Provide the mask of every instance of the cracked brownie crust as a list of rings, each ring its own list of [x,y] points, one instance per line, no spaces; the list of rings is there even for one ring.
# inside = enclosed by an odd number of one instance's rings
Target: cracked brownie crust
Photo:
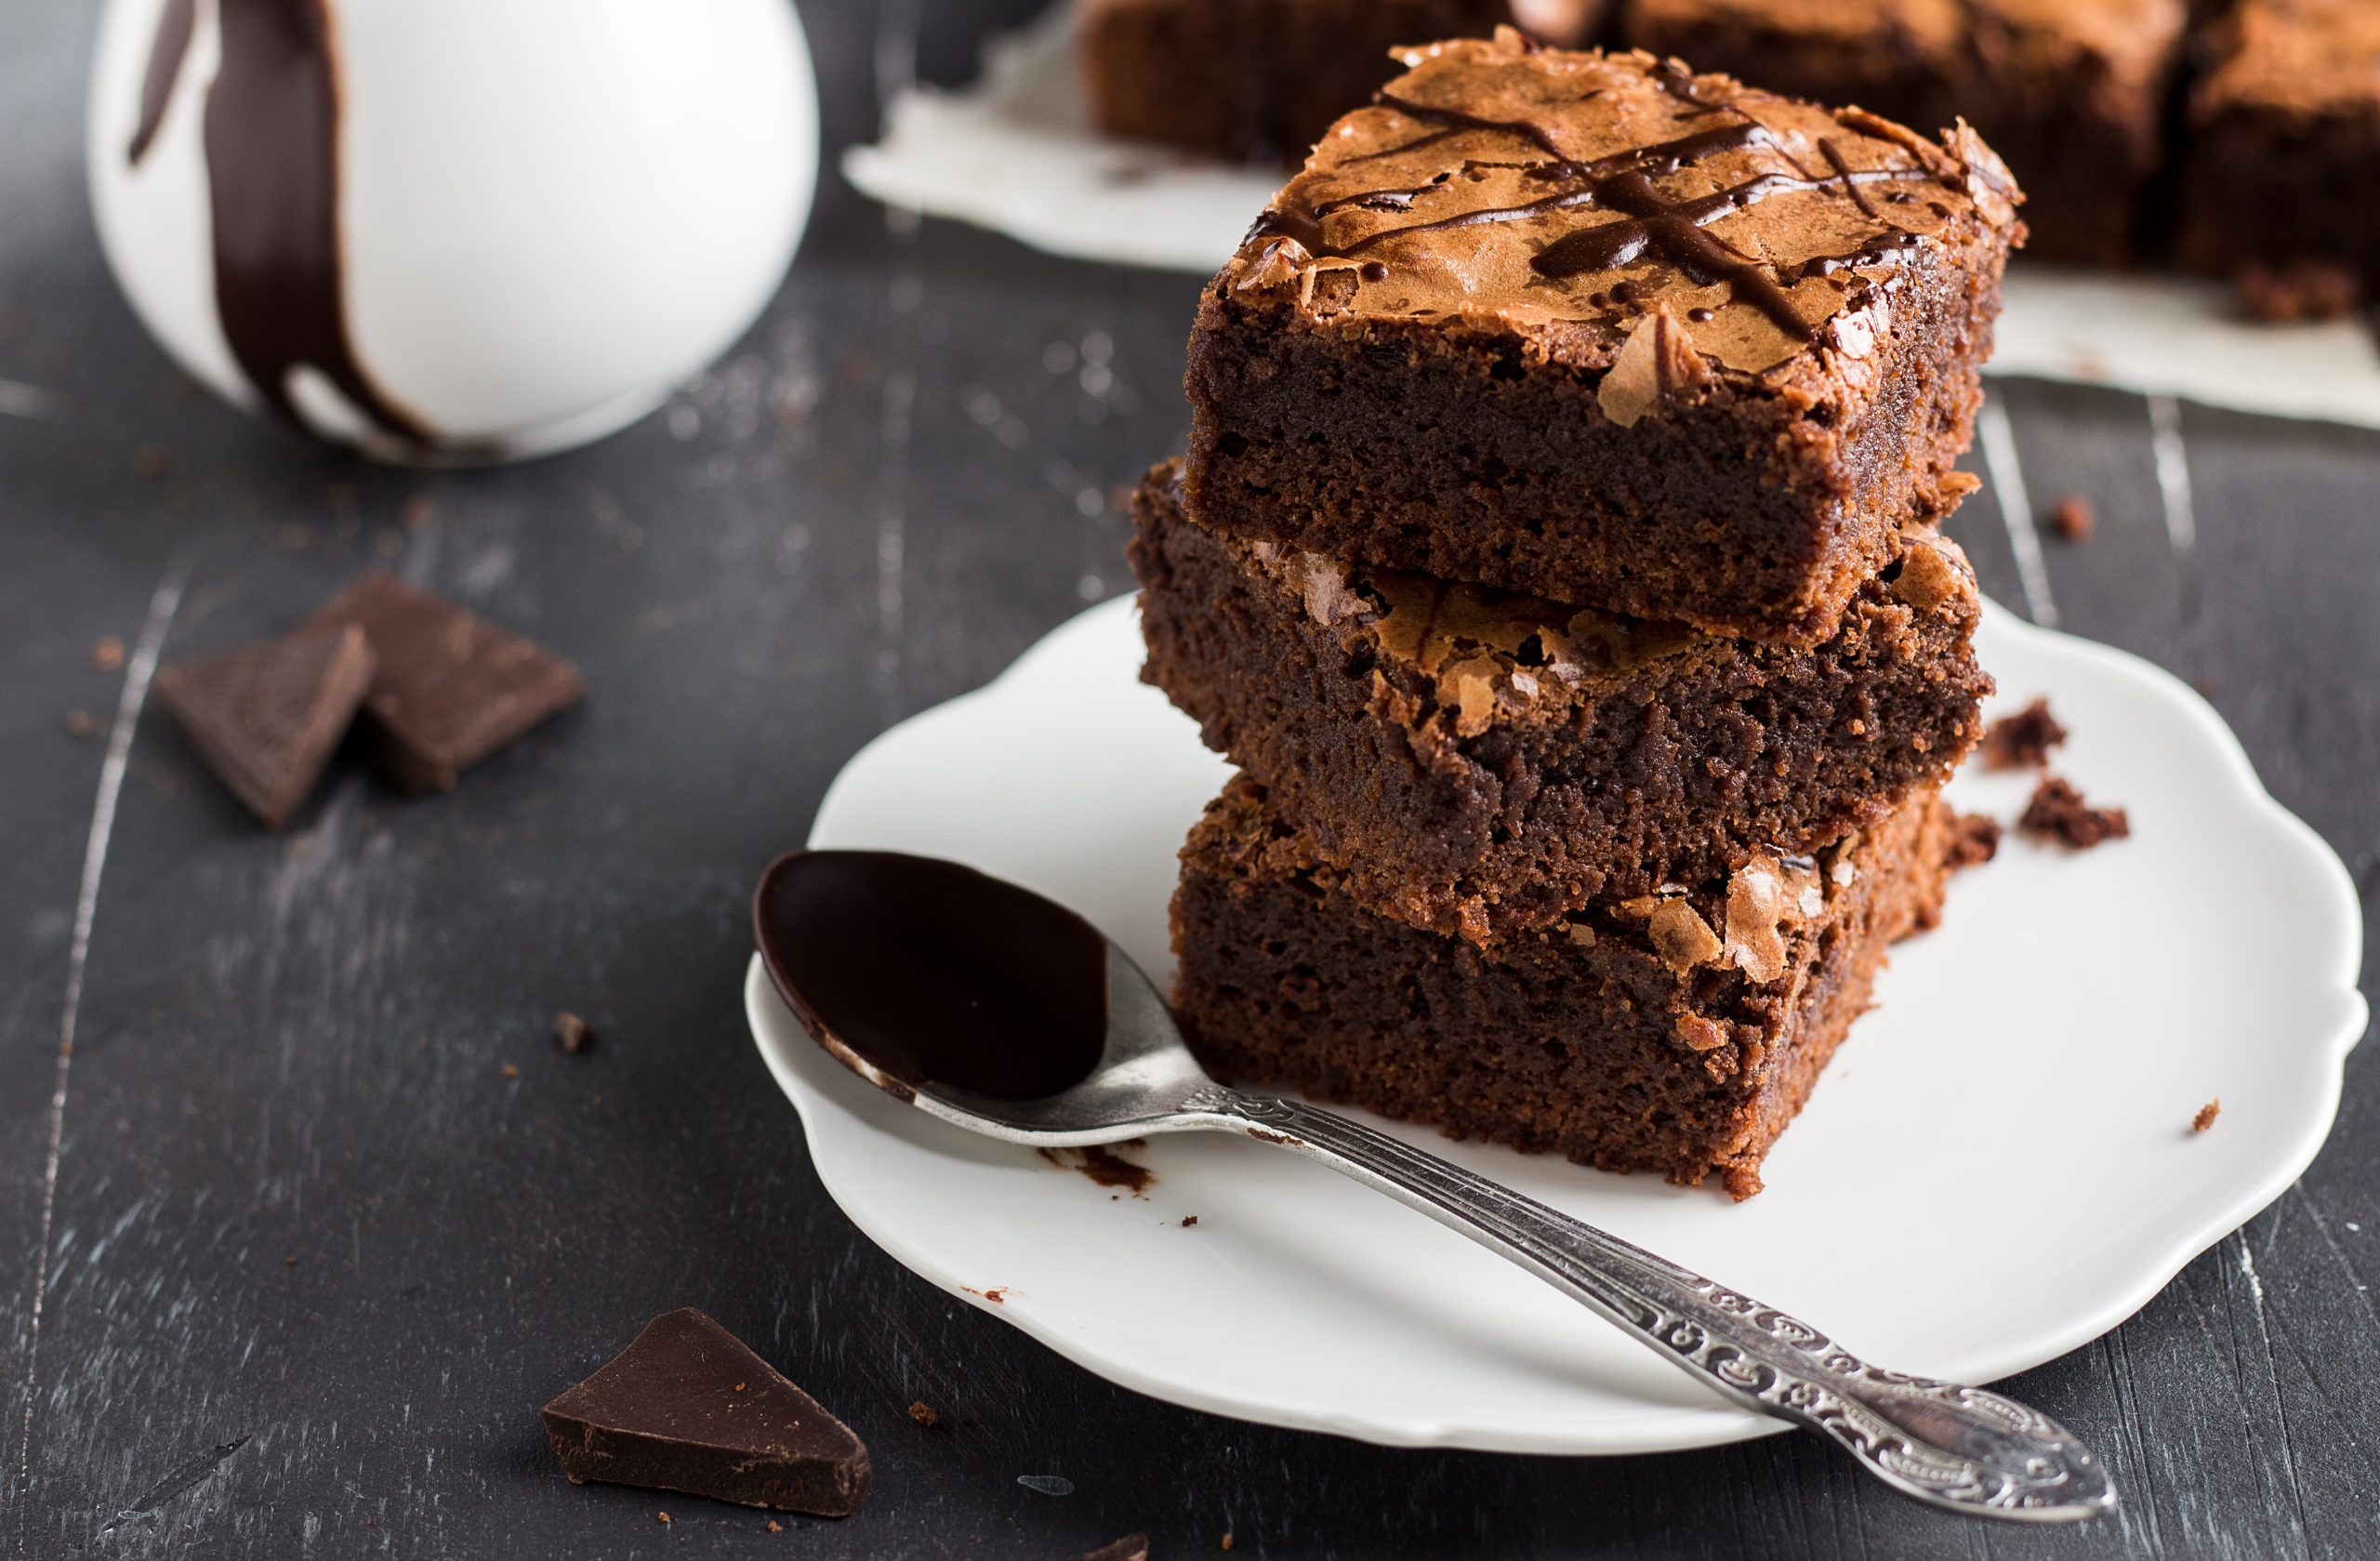
[[[1859,110],[1830,111],[1628,54],[1537,50],[1508,30],[1492,41],[1440,44],[1408,55],[1417,67],[1334,127],[1205,292],[1191,344],[1188,497],[1202,522],[1236,536],[1765,639],[1807,643],[1827,638],[1860,580],[1885,563],[1903,522],[1942,516],[1975,484],[1952,467],[1968,440],[2019,198],[1995,155],[1963,126],[1945,147]]]
[[[1234,778],[1188,838],[1171,918],[1178,967],[1173,1005],[1194,1052],[1219,1079],[1277,1086],[1611,1171],[1650,1171],[1691,1185],[1716,1172],[1738,1199],[1760,1191],[1759,1165],[1860,1012],[1888,943],[1937,919],[1956,817],[1929,787],[1870,830],[1807,859],[1765,858],[1689,893],[1593,905],[1555,928],[1487,950],[1365,910],[1342,893],[1342,880],[1246,775]]]
[[[1158,467],[1136,492],[1130,560],[1142,581],[1147,679],[1201,723],[1203,738],[1262,780],[1320,859],[1335,864],[1337,891],[1375,911],[1481,942],[1545,924],[1599,896],[1630,896],[1725,874],[1758,853],[1816,851],[1947,776],[1979,734],[1978,700],[1991,686],[1968,647],[1980,602],[1963,554],[1925,526],[1898,535],[1889,578],[1865,582],[1822,644],[1802,651],[1360,565],[1212,533],[1184,513],[1170,465]]]

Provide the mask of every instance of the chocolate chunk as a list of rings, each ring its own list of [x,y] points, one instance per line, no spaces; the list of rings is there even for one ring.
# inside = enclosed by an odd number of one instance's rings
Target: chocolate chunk
[[[2062,743],[2069,734],[2052,715],[2045,698],[2038,698],[2022,710],[1994,721],[1986,732],[1980,747],[1985,768],[1994,770],[2036,767],[2045,763],[2049,749]]]
[[[2061,777],[2046,776],[2041,781],[2016,826],[2021,832],[2039,839],[2054,840],[2074,850],[2087,849],[2112,839],[2129,836],[2128,817],[2122,809],[2096,809],[2087,804],[2079,791]]]
[[[706,1315],[687,1308],[657,1316],[621,1355],[541,1409],[550,1444],[573,1483],[593,1480],[685,1492],[747,1505],[840,1517],[855,1511],[869,1488],[870,1468],[866,1446],[846,1426]]]
[[[375,658],[361,628],[322,626],[215,656],[165,668],[154,679],[153,690],[208,767],[267,825],[277,829],[288,821],[310,792],[350,721],[374,675]]]
[[[379,663],[364,707],[377,759],[396,785],[416,793],[451,788],[460,773],[583,696],[585,683],[575,668],[533,642],[507,633],[458,605],[438,599],[376,570],[308,618],[306,627],[353,623],[364,628]]]
[[[1146,1533],[1134,1532],[1084,1554],[1083,1561],[1147,1561],[1149,1543]]]

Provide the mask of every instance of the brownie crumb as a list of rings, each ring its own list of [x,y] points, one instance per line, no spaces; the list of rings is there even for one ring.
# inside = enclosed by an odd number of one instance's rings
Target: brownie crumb
[[[2061,497],[2053,509],[2050,518],[2052,526],[2058,536],[2068,541],[2078,542],[2089,539],[2096,526],[2096,512],[2089,500],[2080,495],[2069,494]]]
[[[2194,1132],[2202,1133],[2208,1131],[2215,1121],[2220,1112],[2220,1103],[2218,1098],[2211,1100],[2195,1114],[2191,1125]]]
[[[594,1035],[587,1022],[568,1011],[561,1011],[555,1016],[552,1026],[553,1034],[566,1053],[577,1054],[593,1042]]]
[[[1234,1534],[1227,1531],[1222,1538],[1220,1548],[1224,1551],[1231,1551],[1234,1547]]]
[[[673,1521],[669,1514],[664,1510],[656,1514],[657,1518],[660,1523],[667,1525]]]
[[[774,1533],[783,1531],[783,1526],[781,1522],[772,1519],[766,1525],[767,1531]]]
[[[2045,763],[2050,749],[2063,743],[2069,734],[2052,715],[2046,698],[2038,698],[2022,710],[1994,721],[1986,732],[1979,747],[1986,769],[1996,770],[2038,767]]]
[[[95,669],[104,672],[112,672],[122,668],[126,658],[126,646],[121,637],[113,634],[101,636],[94,645],[91,655],[91,663]]]
[[[2126,838],[2130,833],[2127,816],[2123,809],[2098,809],[2089,806],[2077,789],[2059,776],[2044,776],[2017,823],[2018,831],[2039,839],[2056,841],[2074,850],[2088,849],[2111,839]]]
[[[1083,1561],[1147,1561],[1149,1542],[1146,1533],[1134,1532],[1084,1554]]]
[[[940,1417],[937,1411],[920,1400],[912,1402],[907,1410],[909,1416],[919,1427],[933,1428],[939,1424]]]
[[[1183,1218],[1180,1224],[1184,1228],[1196,1227],[1198,1224],[1198,1216],[1191,1215]]]
[[[97,724],[89,714],[79,709],[69,712],[65,724],[69,734],[76,738],[87,740],[97,734]]]
[[[501,1068],[502,1076],[509,1079],[519,1078],[521,1071],[517,1065],[509,1064],[504,1064]]]
[[[2238,296],[2246,314],[2256,320],[2268,323],[2333,320],[2349,315],[2361,301],[2360,281],[2350,270],[2333,263],[2300,258],[2271,267],[2254,260],[2243,264],[2234,279]]]
[[[1996,820],[1985,814],[1962,814],[1956,816],[1951,825],[1947,861],[1950,868],[1957,870],[1987,864],[1995,857],[2002,835],[2002,827]]]

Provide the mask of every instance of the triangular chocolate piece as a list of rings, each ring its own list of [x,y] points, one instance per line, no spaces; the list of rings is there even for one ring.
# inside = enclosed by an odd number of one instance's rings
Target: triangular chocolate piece
[[[373,570],[310,617],[305,627],[351,623],[363,627],[379,661],[364,707],[377,761],[397,785],[416,793],[451,788],[460,773],[584,696],[584,682],[575,668],[531,642],[506,632],[468,610]]]
[[[573,1482],[592,1480],[681,1491],[747,1505],[833,1516],[848,1515],[857,1509],[870,1484],[869,1458],[858,1436],[701,1311],[687,1307],[655,1318],[625,1351],[581,1383],[557,1397],[541,1410],[551,1446]]]
[[[330,624],[297,631],[276,640],[161,669],[152,686],[159,701],[178,722],[207,766],[270,827],[279,829],[301,805],[353,717],[374,675],[375,658],[363,628]]]

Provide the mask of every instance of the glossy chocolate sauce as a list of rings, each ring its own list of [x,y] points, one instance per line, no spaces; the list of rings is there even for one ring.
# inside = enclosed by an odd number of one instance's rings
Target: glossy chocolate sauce
[[[288,376],[301,365],[319,371],[358,410],[393,439],[412,445],[431,438],[427,425],[377,390],[357,361],[346,325],[338,220],[338,94],[335,41],[326,0],[215,0],[221,39],[221,63],[205,102],[204,135],[210,188],[216,298],[220,323],[235,358],[262,400],[291,422],[305,427],[289,396]],[[176,0],[162,17],[143,100],[155,88],[160,118],[174,72],[164,67],[165,88],[154,87],[169,46],[171,29],[189,26],[190,7]]]
[[[1534,256],[1529,264],[1541,275],[1556,278],[1624,267],[1651,253],[1703,285],[1726,280],[1791,337],[1808,341],[1815,335],[1766,265],[1704,230],[1720,218],[1786,192],[1826,192],[1844,195],[1871,218],[1877,215],[1861,184],[1933,177],[1921,169],[1853,171],[1831,142],[1820,142],[1833,171],[1822,176],[1787,161],[1792,173],[1769,173],[1694,199],[1675,200],[1662,193],[1651,180],[1722,152],[1767,146],[1784,156],[1772,133],[1731,105],[1708,103],[1696,94],[1692,77],[1664,68],[1654,73],[1664,91],[1707,114],[1733,114],[1738,121],[1585,162],[1566,156],[1550,127],[1528,119],[1494,120],[1381,91],[1375,102],[1437,129],[1361,158],[1368,161],[1414,152],[1469,130],[1513,136],[1553,160],[1531,167],[1530,178],[1557,187],[1538,200],[1374,232],[1348,245],[1333,245],[1325,236],[1321,219],[1334,212],[1358,207],[1402,211],[1432,185],[1358,192],[1309,209],[1273,208],[1260,217],[1250,235],[1290,238],[1314,258],[1355,259],[1395,238],[1484,223],[1523,220],[1560,210],[1589,206],[1622,214],[1621,218],[1567,233]],[[1887,241],[1883,251],[1897,258],[1900,251]]]
[[[1062,1091],[1091,1075],[1104,1052],[1107,1013],[1107,941],[1078,916],[1031,892],[947,861],[879,852],[806,850],[773,862],[754,895],[755,939],[776,988],[816,1039],[838,1043],[911,1088],[932,1081],[1001,1099],[1036,1099]]]
[[[178,73],[195,30],[195,0],[167,0],[158,22],[143,80],[140,113],[138,127],[127,147],[127,162],[137,166],[145,156],[159,129]]]

